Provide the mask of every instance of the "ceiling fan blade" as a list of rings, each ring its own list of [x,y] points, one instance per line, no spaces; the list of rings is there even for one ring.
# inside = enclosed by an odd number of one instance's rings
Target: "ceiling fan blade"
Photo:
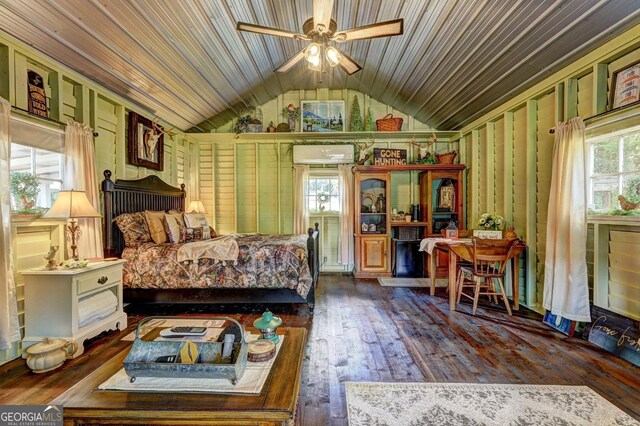
[[[343,42],[357,40],[391,36],[403,34],[403,18],[394,20],[377,23],[336,32],[331,38],[333,40],[339,42]]]
[[[325,32],[329,29],[334,0],[313,0],[313,11],[314,29],[318,30],[320,25],[321,30],[317,32],[321,33]]]
[[[301,40],[309,40],[309,38],[305,35],[275,28],[242,22],[238,22],[236,29],[239,31],[244,31],[275,36],[291,38]]]
[[[349,76],[361,70],[363,68],[349,56],[341,50],[336,48],[339,52],[341,57],[339,65]]]
[[[292,57],[282,64],[277,68],[276,68],[274,72],[287,72],[301,60],[304,58],[306,47]]]

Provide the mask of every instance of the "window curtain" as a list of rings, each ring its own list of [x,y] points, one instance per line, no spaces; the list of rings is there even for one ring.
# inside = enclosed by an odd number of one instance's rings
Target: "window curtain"
[[[17,308],[16,287],[14,282],[11,232],[11,217],[10,182],[10,146],[11,142],[10,129],[10,118],[11,106],[9,102],[0,97],[0,189],[0,219],[1,223],[0,232],[0,350],[9,349],[13,343],[20,340],[20,335]]]
[[[64,182],[65,189],[72,189],[85,191],[88,199],[95,209],[100,211],[99,192],[95,164],[95,157],[93,135],[93,131],[88,125],[70,121],[66,125],[65,139],[64,160],[65,165]],[[82,218],[77,220],[82,232],[78,242],[78,253],[83,258],[103,258],[103,252],[101,218]]]
[[[590,316],[586,255],[587,225],[586,220],[586,166],[585,127],[582,118],[578,117],[556,125],[552,170],[552,174],[547,222],[545,269],[544,282],[543,306],[553,314],[575,321],[590,322]]]
[[[340,192],[340,206],[339,231],[338,260],[341,264],[349,266],[354,264],[354,227],[353,186],[353,174],[351,165],[338,165],[338,172]]]
[[[309,226],[309,213],[305,195],[307,188],[309,176],[309,165],[293,165],[294,175],[294,224],[294,233],[307,233]]]

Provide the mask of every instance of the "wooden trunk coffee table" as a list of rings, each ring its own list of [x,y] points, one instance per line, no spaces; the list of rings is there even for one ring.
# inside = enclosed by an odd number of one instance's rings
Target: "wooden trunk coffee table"
[[[130,424],[165,425],[282,425],[294,419],[299,391],[304,347],[306,340],[306,330],[302,328],[280,328],[277,333],[286,335],[274,364],[260,394],[216,394],[137,392],[99,390],[98,386],[123,367],[123,361],[129,351],[129,347],[119,353],[113,358],[50,403],[51,405],[64,405],[64,425],[89,424]]]

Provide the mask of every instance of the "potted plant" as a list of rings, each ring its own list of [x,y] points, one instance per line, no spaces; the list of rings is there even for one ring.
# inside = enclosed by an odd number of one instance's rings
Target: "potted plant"
[[[289,106],[283,108],[282,112],[284,116],[288,117],[289,130],[293,132],[296,128],[296,123],[300,116],[300,108],[296,107],[292,104],[287,105]]]
[[[42,209],[35,206],[40,189],[38,179],[33,174],[26,172],[11,172],[10,177],[10,190],[13,197],[14,210],[14,214],[25,215],[42,214]]]

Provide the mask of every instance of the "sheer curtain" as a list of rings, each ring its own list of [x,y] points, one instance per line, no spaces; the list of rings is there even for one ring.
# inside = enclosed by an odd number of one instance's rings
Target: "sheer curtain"
[[[96,210],[100,211],[99,192],[95,164],[95,159],[93,135],[93,131],[88,125],[69,121],[66,127],[64,156],[65,170],[63,183],[66,189],[85,190],[88,199]],[[82,234],[78,242],[78,252],[82,258],[103,258],[103,252],[101,218],[85,218],[78,221]]]
[[[305,198],[305,194],[308,183],[309,175],[309,165],[293,165],[294,175],[294,198],[293,202],[294,214],[294,233],[307,233],[309,226],[309,216],[308,207]]]
[[[341,264],[349,266],[354,264],[354,231],[353,180],[352,165],[338,165],[338,172],[340,191],[341,195],[340,200],[340,206],[339,231],[338,260]]]
[[[587,224],[586,219],[586,170],[585,125],[580,117],[556,125],[552,170],[552,176],[548,208],[543,306],[553,314],[575,321],[590,322],[586,257]]]
[[[13,266],[11,232],[11,204],[9,186],[10,188],[10,145],[11,141],[10,132],[10,118],[11,104],[4,99],[0,97],[0,189],[0,219],[1,223],[0,232],[0,350],[9,349],[13,343],[20,340],[20,336],[17,309],[16,290],[13,272]]]

